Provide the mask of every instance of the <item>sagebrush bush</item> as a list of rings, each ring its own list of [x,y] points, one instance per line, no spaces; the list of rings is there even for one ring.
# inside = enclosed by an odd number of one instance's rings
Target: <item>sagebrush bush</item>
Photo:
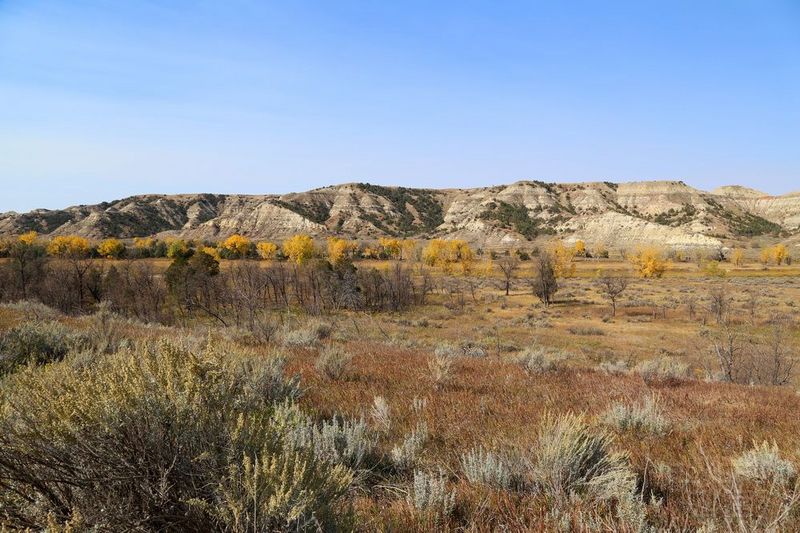
[[[38,365],[61,360],[68,354],[70,350],[85,343],[86,337],[71,330],[62,324],[54,321],[42,322],[26,322],[14,327],[0,335],[0,376],[13,371],[20,365],[33,364]]]
[[[582,416],[569,413],[558,417],[548,415],[542,423],[534,452],[534,462],[533,471],[534,479],[547,494],[556,499],[567,499],[574,495],[600,499],[616,498],[620,500],[633,498],[636,487],[636,474],[630,469],[627,455],[623,453],[616,453],[611,450],[613,438],[610,434],[601,432],[592,432]]]
[[[676,381],[685,380],[690,378],[690,368],[685,363],[669,358],[660,358],[652,360],[644,361],[636,366],[635,370],[643,379],[647,383],[652,383]]]
[[[437,390],[442,388],[452,380],[453,375],[454,357],[449,355],[439,354],[435,354],[429,358],[427,366],[430,378]]]
[[[641,402],[630,404],[618,402],[613,403],[600,417],[601,422],[620,431],[631,431],[656,435],[664,435],[670,427],[670,422],[663,411],[656,397],[650,397]]]
[[[352,360],[352,355],[343,348],[336,345],[329,345],[322,349],[316,361],[315,366],[318,372],[327,379],[334,380],[342,379],[350,367]]]
[[[624,374],[628,373],[630,369],[627,361],[621,359],[614,361],[604,361],[600,363],[599,368],[603,371],[609,374],[618,375]]]
[[[484,450],[482,446],[472,449],[461,456],[461,463],[464,474],[469,482],[503,490],[509,490],[522,487],[527,473],[527,466],[521,458],[512,458],[498,452]]]
[[[312,347],[321,341],[330,337],[332,332],[332,328],[330,324],[317,320],[311,320],[298,329],[285,331],[280,338],[285,346],[294,347]]]
[[[283,379],[283,364],[232,352],[218,353],[214,349],[198,355],[164,342],[98,358],[91,371],[64,362],[8,376],[0,393],[0,494],[4,494],[0,523],[12,528],[44,529],[52,520],[61,525],[80,515],[85,530],[155,530],[260,531],[332,528],[342,519],[341,504],[353,478],[349,468],[316,457],[314,452],[285,445],[284,424],[275,417],[274,403],[291,401],[297,394],[297,381]]]
[[[473,358],[482,358],[487,356],[487,351],[483,346],[470,342],[466,342],[468,343],[463,343],[460,349],[463,356]]]
[[[760,444],[754,444],[753,448],[735,458],[733,462],[734,471],[738,476],[760,482],[774,481],[782,484],[793,482],[796,478],[796,469],[791,462],[781,457],[777,444],[764,441]]]
[[[375,396],[373,402],[370,413],[371,418],[379,431],[386,433],[391,429],[392,422],[391,419],[391,409],[386,399],[382,396]]]
[[[527,348],[517,355],[515,359],[525,372],[532,375],[558,371],[561,368],[566,357],[563,353],[538,346],[532,346]]]
[[[422,421],[411,433],[406,436],[400,444],[395,446],[391,451],[391,458],[394,465],[400,470],[409,470],[416,466],[418,462],[419,456],[428,440],[428,432],[427,425]]]
[[[449,342],[444,342],[437,345],[434,350],[434,356],[439,357],[455,357],[461,354],[461,349],[455,345]]]
[[[43,321],[50,321],[55,320],[63,316],[61,312],[44,304],[37,300],[20,300],[15,302],[8,302],[0,304],[0,308],[9,310],[20,314],[21,316],[30,320]]]
[[[407,501],[414,511],[427,517],[439,521],[445,519],[452,513],[455,506],[455,491],[449,491],[447,487],[447,479],[443,471],[432,473],[415,470],[413,476],[413,483]]]
[[[293,449],[303,449],[313,452],[314,457],[335,464],[341,464],[353,470],[360,470],[364,465],[364,460],[372,456],[375,446],[375,440],[363,419],[349,419],[338,417],[316,422],[292,402],[277,406],[274,418],[281,428],[285,443]]]

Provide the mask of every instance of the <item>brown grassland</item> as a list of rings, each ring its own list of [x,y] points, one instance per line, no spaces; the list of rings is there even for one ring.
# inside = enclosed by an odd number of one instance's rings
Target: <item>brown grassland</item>
[[[692,263],[676,263],[659,279],[633,278],[619,299],[616,317],[596,285],[597,272],[630,273],[628,262],[579,259],[574,277],[560,280],[554,303],[546,307],[534,296],[526,280],[532,276],[531,262],[523,262],[506,297],[497,274],[476,278],[467,289],[458,278],[435,273],[435,287],[426,303],[398,312],[335,311],[314,318],[292,310],[274,315],[281,331],[300,330],[320,321],[330,325],[330,334],[304,344],[282,342],[280,333],[268,340],[257,340],[238,329],[221,327],[202,317],[187,324],[156,328],[116,317],[118,334],[135,342],[159,336],[214,342],[219,351],[242,351],[255,358],[286,357],[285,376],[300,375],[300,406],[318,420],[339,416],[365,419],[374,433],[376,461],[367,475],[352,484],[341,501],[352,515],[351,525],[338,527],[363,531],[452,530],[477,531],[567,530],[788,531],[800,529],[800,508],[796,475],[782,481],[776,473],[748,477],[733,461],[764,441],[777,446],[781,460],[800,467],[800,399],[795,372],[783,386],[722,380],[713,342],[727,328],[741,335],[743,350],[756,339],[769,338],[771,320],[777,313],[792,320],[788,332],[780,341],[787,361],[800,354],[800,332],[796,325],[800,295],[800,267],[726,266],[726,277],[712,277]],[[582,415],[589,432],[611,434],[611,451],[628,453],[628,467],[634,474],[637,511],[629,518],[619,497],[593,497],[579,491],[563,497],[548,491],[531,473],[546,419],[570,413]],[[527,458],[518,468],[533,479],[526,490],[492,487],[469,480],[462,465],[462,455],[476,446]],[[444,472],[446,491],[454,491],[454,504],[441,512],[414,505],[414,472]],[[609,421],[607,413],[614,404],[633,405],[655,399],[666,427],[653,431]],[[429,434],[409,470],[390,467],[392,450],[423,423]],[[333,378],[321,370],[320,353],[334,345],[353,357]],[[0,330],[5,331],[32,319],[13,306],[0,308]],[[553,355],[554,364],[543,369],[526,367],[519,355],[530,349]],[[77,331],[91,331],[93,317],[58,315],[57,320]],[[381,429],[371,406],[378,396],[387,403],[390,421]],[[726,301],[725,324],[719,325],[712,302],[714,291],[723,291]],[[436,377],[436,352],[455,351],[446,358],[444,375]],[[651,361],[667,361],[678,370],[643,370]],[[390,261],[358,261],[356,267],[392,268]],[[146,260],[163,271],[170,260]],[[235,262],[221,261],[223,272]],[[56,524],[68,521],[51,513]]]

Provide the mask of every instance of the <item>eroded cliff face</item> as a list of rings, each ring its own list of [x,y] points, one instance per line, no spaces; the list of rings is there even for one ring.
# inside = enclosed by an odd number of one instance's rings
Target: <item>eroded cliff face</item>
[[[322,238],[335,234],[364,240],[384,236],[462,238],[482,247],[518,246],[532,240],[552,236],[616,246],[655,244],[674,247],[713,247],[721,245],[721,238],[747,238],[765,234],[796,235],[800,226],[800,193],[772,196],[739,186],[724,187],[709,193],[695,189],[679,181],[557,184],[522,180],[509,185],[470,189],[415,189],[364,184],[347,184],[283,195],[143,195],[95,205],[70,207],[65,209],[0,214],[0,235],[15,235],[31,230],[50,235],[76,234],[95,239],[110,237],[125,238],[154,235],[216,240],[238,233],[257,239],[279,240],[299,232]]]

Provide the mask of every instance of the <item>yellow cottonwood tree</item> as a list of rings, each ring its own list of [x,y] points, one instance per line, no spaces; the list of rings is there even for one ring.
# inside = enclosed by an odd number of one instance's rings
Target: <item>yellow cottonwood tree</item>
[[[52,256],[63,258],[82,258],[88,256],[91,248],[89,241],[85,238],[77,236],[58,236],[51,240],[47,247],[47,253]]]
[[[443,268],[446,272],[451,272],[456,265],[460,265],[463,272],[468,273],[471,269],[475,258],[475,254],[466,242],[462,240],[451,240],[433,239],[426,247],[423,251],[422,257],[425,264]]]
[[[125,246],[123,242],[118,239],[111,238],[103,241],[97,246],[97,253],[104,258],[113,259],[118,259],[125,253]]]
[[[382,249],[385,256],[391,259],[399,259],[402,249],[402,245],[400,239],[380,237],[378,242]]]
[[[353,254],[358,248],[358,243],[337,237],[330,237],[327,242],[328,259],[333,264],[340,264],[346,260],[352,258]]]
[[[315,255],[315,250],[314,243],[311,237],[305,234],[298,234],[286,240],[283,244],[283,250],[285,255],[293,262],[298,265],[305,263]]]
[[[742,266],[744,263],[744,251],[739,248],[735,248],[731,254],[731,262],[736,266]]]
[[[772,258],[776,265],[780,265],[787,261],[789,257],[789,253],[787,247],[783,244],[777,244],[772,248],[771,252]]]
[[[585,257],[586,255],[586,246],[584,241],[582,240],[578,240],[575,242],[574,249],[575,255],[579,257]]]
[[[552,249],[552,254],[554,272],[556,278],[570,278],[574,276],[576,267],[574,262],[575,252],[575,248],[565,246],[561,240],[555,243]]]
[[[23,234],[18,237],[18,241],[23,244],[28,245],[32,245],[36,241],[38,237],[38,233],[34,231],[30,231]]]
[[[262,259],[273,259],[278,251],[278,246],[271,242],[264,241],[257,243],[256,248],[259,255]]]
[[[762,249],[759,255],[759,261],[761,264],[766,266],[770,261],[772,257],[772,252],[771,248],[766,248]]]
[[[628,257],[629,260],[635,268],[638,275],[644,278],[661,278],[667,269],[669,264],[665,258],[663,253],[660,249],[653,247],[646,247],[639,249]]]
[[[219,246],[222,256],[229,258],[241,258],[246,257],[250,249],[251,241],[247,238],[238,234],[234,234],[223,241]]]

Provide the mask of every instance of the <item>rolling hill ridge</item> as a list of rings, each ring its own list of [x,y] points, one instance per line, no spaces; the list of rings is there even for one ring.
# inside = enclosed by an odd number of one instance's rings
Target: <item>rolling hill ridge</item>
[[[293,234],[307,233],[320,239],[335,234],[364,240],[386,236],[422,238],[460,238],[484,247],[512,246],[554,235],[573,240],[578,238],[611,246],[650,243],[679,247],[714,247],[729,239],[747,239],[764,235],[788,237],[797,235],[800,227],[800,193],[772,196],[740,186],[723,187],[710,192],[695,189],[679,181],[560,183],[521,181],[508,185],[468,189],[422,189],[351,183],[283,195],[198,194],[162,195],[141,195],[99,204],[75,206],[57,210],[41,209],[22,214],[11,212],[0,214],[0,235],[13,235],[32,230],[49,235],[75,234],[95,239],[111,237],[126,238],[154,235],[218,241],[236,232],[255,239],[282,239]]]

